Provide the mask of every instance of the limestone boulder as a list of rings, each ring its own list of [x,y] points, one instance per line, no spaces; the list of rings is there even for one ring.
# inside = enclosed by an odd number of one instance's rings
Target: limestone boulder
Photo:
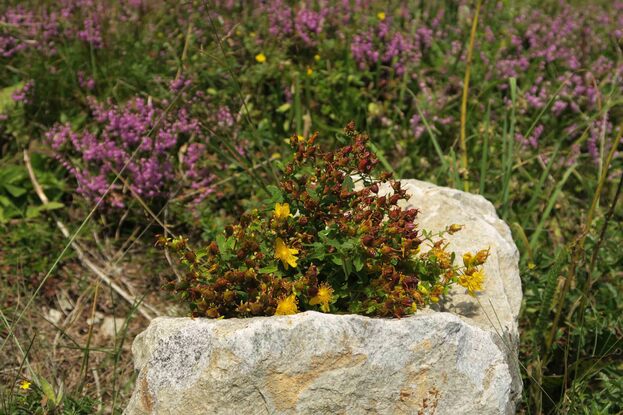
[[[404,180],[403,184],[412,196],[407,204],[421,209],[418,219],[420,228],[436,231],[452,223],[464,225],[463,230],[449,237],[449,249],[459,253],[490,248],[491,254],[485,268],[487,278],[484,293],[474,299],[458,288],[435,310],[422,310],[413,316],[401,319],[378,319],[352,315],[332,315],[310,312],[289,316],[220,320],[177,318],[157,318],[134,340],[133,351],[138,375],[134,392],[125,413],[129,415],[152,414],[513,414],[521,392],[521,383],[517,362],[517,319],[522,297],[518,268],[518,252],[506,224],[498,218],[493,206],[482,197],[414,180]]]

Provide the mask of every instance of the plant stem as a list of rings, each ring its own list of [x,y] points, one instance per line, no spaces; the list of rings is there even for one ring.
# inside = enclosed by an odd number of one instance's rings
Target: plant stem
[[[467,103],[467,99],[469,88],[471,62],[473,51],[480,9],[482,1],[478,0],[477,3],[475,13],[472,22],[469,45],[467,52],[465,73],[464,77],[462,98],[461,105],[460,130],[461,162],[464,190],[469,191],[469,183],[468,164],[466,140]]]

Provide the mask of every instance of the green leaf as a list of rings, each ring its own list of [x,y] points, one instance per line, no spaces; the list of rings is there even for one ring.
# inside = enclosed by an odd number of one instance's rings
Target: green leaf
[[[216,236],[216,242],[218,247],[221,254],[223,254],[227,252],[227,245],[225,236],[222,234],[220,234]]]
[[[319,202],[320,198],[315,188],[309,187],[305,190],[307,190],[307,192],[313,201]]]
[[[12,206],[13,204],[9,198],[5,196],[1,195],[0,196],[0,205],[7,206]]]
[[[351,177],[347,175],[347,177],[346,175],[342,184],[343,189],[347,190],[345,191],[351,192],[354,188],[354,183]]]
[[[278,270],[278,266],[279,265],[276,264],[272,265],[265,267],[259,269],[258,272],[264,274],[274,273]]]
[[[331,229],[325,229],[323,230],[318,232],[318,236],[323,239],[327,238],[329,234],[331,231]]]
[[[358,272],[362,270],[364,266],[364,263],[361,257],[357,256],[356,256],[353,261],[353,262],[356,272]]]
[[[351,259],[347,257],[348,258],[343,258],[343,265],[345,276],[346,277],[348,277],[352,272],[353,265]]]
[[[343,243],[342,244],[341,246],[343,250],[350,251],[354,249],[357,245],[353,240],[348,240]]]
[[[0,184],[6,185],[7,184],[13,184],[26,178],[27,173],[24,167],[15,165],[4,166],[0,171]]]
[[[271,204],[274,203],[282,203],[283,201],[283,196],[280,189],[277,186],[273,185],[268,185],[266,188],[270,194],[270,198],[267,202]]]
[[[26,218],[30,219],[38,217],[42,211],[46,211],[58,209],[64,207],[63,203],[53,201],[39,206],[28,206],[26,210]]]
[[[12,94],[16,91],[24,86],[24,82],[21,82],[14,85],[0,89],[0,114],[6,114],[7,110],[11,108],[15,105],[15,101],[12,98]]]
[[[289,103],[284,103],[278,107],[276,111],[279,113],[283,113],[288,111],[291,107],[291,104]]]
[[[46,211],[59,209],[64,207],[64,204],[60,202],[54,201],[50,201],[52,202],[49,202],[40,206],[39,207],[40,210],[44,210]]]
[[[21,187],[6,183],[3,187],[7,190],[7,192],[11,194],[12,196],[16,198],[21,196],[25,194],[27,190]]]
[[[26,217],[27,219],[31,219],[35,218],[39,216],[41,211],[39,206],[28,206],[26,210]]]
[[[52,403],[56,403],[56,395],[52,387],[46,379],[40,376],[39,380],[41,388],[41,389],[44,394]]]

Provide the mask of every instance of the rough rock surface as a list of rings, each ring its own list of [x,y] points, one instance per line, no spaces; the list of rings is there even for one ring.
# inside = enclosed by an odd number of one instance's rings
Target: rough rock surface
[[[492,205],[482,197],[413,180],[404,180],[403,184],[413,196],[408,204],[421,210],[418,221],[423,229],[435,231],[453,223],[465,225],[464,230],[450,237],[450,249],[459,253],[490,247],[491,255],[486,266],[486,292],[475,300],[458,288],[439,310],[422,310],[414,316],[398,320],[376,319],[350,315],[330,315],[308,312],[292,316],[223,320],[176,318],[157,318],[133,343],[135,366],[140,372],[126,414],[450,414],[513,414],[522,389],[517,364],[517,318],[522,296],[517,263],[518,253],[507,226],[498,218]]]

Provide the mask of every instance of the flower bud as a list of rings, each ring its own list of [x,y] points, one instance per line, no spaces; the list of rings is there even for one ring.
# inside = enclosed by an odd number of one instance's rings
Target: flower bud
[[[480,250],[476,255],[475,259],[475,263],[478,265],[482,265],[487,259],[489,255],[489,249],[485,249],[487,250]]]
[[[226,290],[223,294],[223,300],[226,302],[230,302],[234,301],[236,295],[235,292],[234,292],[230,290]]]
[[[463,228],[463,225],[455,224],[451,224],[448,230],[448,232],[452,235],[459,231]]]
[[[217,244],[213,240],[208,247],[209,252],[213,255],[217,255],[219,253],[219,249]]]
[[[191,251],[187,251],[184,255],[184,258],[189,262],[194,264],[196,261],[196,257],[195,253]]]
[[[392,253],[393,251],[393,250],[390,246],[386,245],[383,245],[382,249],[381,247],[381,253],[384,255],[388,255]]]

